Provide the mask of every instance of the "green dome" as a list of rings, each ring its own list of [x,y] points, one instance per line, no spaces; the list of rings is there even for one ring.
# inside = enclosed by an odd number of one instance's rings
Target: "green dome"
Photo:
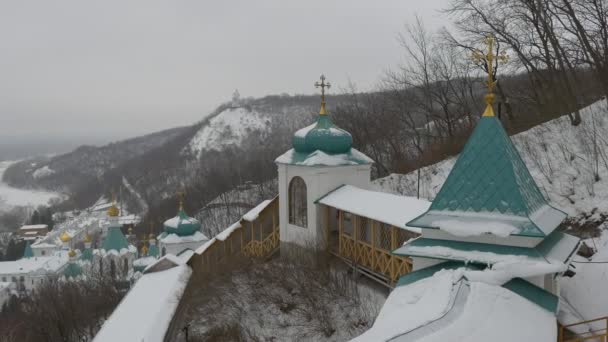
[[[328,115],[320,114],[318,118],[317,123],[297,131],[294,136],[292,142],[294,148],[296,152],[304,153],[308,153],[320,150],[329,154],[343,154],[349,152],[352,146],[353,139],[350,133],[335,126]]]
[[[164,222],[164,231],[168,234],[175,234],[179,236],[187,236],[192,235],[198,231],[199,231],[201,227],[201,223],[197,220],[188,216],[183,209],[180,209],[177,216],[168,220]]]

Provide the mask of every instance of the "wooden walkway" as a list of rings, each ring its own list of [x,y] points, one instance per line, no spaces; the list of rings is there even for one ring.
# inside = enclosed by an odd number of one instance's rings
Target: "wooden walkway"
[[[607,317],[603,317],[567,325],[559,325],[559,331],[558,342],[608,342],[608,315]],[[571,331],[586,330],[586,333],[575,333]]]
[[[327,239],[330,252],[340,258],[355,270],[390,287],[394,287],[399,277],[410,272],[412,268],[412,264],[409,258],[395,255],[390,253],[409,239],[418,236],[415,233],[374,220],[337,209],[327,207]],[[331,217],[338,216],[334,224],[338,227],[333,227]]]
[[[227,263],[235,260],[241,257],[266,258],[278,251],[280,241],[279,237],[278,212],[278,198],[274,198],[259,214],[259,216],[253,221],[240,220],[238,226],[228,229],[227,232],[221,233],[207,243],[204,249],[200,254],[198,253],[191,259],[190,264],[197,272],[212,272],[221,268]]]

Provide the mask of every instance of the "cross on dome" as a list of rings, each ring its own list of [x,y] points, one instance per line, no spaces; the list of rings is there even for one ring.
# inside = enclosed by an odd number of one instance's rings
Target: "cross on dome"
[[[329,82],[325,82],[326,78],[323,74],[320,77],[321,82],[315,82],[315,87],[317,88],[321,88],[321,108],[319,114],[322,115],[326,115],[325,102],[325,88],[326,88],[330,89],[331,85]]]
[[[473,61],[478,64],[482,64],[486,70],[488,77],[485,83],[488,89],[488,93],[486,94],[485,99],[487,106],[482,116],[494,116],[493,108],[492,107],[495,97],[493,91],[496,84],[496,74],[499,63],[505,64],[509,59],[504,50],[499,53],[498,54],[499,46],[494,36],[489,35],[484,39],[484,43],[487,48],[487,52],[485,53],[479,50],[473,50],[472,57]],[[496,45],[496,54],[494,51]]]

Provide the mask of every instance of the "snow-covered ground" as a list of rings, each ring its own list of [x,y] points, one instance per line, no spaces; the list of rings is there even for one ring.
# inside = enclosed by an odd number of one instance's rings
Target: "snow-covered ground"
[[[62,197],[62,194],[51,192],[34,190],[20,189],[12,187],[1,181],[4,173],[9,166],[15,162],[9,161],[2,161],[0,164],[0,211],[6,210],[16,206],[36,206],[48,204],[53,199]]]
[[[604,99],[582,109],[582,124],[576,127],[571,125],[568,118],[564,116],[535,127],[511,137],[537,184],[549,201],[572,216],[591,212],[595,209],[600,212],[608,212],[608,105]],[[456,156],[421,169],[420,197],[432,200],[437,194],[455,162]],[[376,180],[375,185],[382,190],[416,197],[417,187],[417,171],[405,175],[395,174]]]
[[[270,118],[265,117],[255,111],[250,111],[242,107],[229,108],[210,120],[208,124],[203,126],[196,134],[191,141],[188,147],[193,154],[197,155],[204,150],[221,150],[226,147],[232,145],[239,146],[247,135],[255,131],[267,131],[270,127]]]
[[[608,285],[608,231],[604,229],[601,237],[597,239],[587,239],[586,243],[597,249],[598,252],[589,260],[579,256],[575,256],[573,265],[576,273],[573,278],[564,278],[561,282],[560,306],[559,319],[562,324],[569,324],[608,316],[608,296],[606,283]],[[594,323],[590,326],[580,326],[576,327],[576,331],[580,333],[590,328],[598,329],[605,328],[605,322]]]

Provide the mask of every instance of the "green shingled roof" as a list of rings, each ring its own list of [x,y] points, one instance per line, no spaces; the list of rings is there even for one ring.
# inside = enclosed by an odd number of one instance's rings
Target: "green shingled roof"
[[[506,222],[514,225],[518,230],[511,235],[545,236],[555,229],[566,216],[563,212],[549,206],[509,137],[496,117],[482,117],[457,160],[448,177],[433,202],[428,212],[409,222],[409,226],[425,228],[439,228],[432,223],[446,215],[453,219],[460,216],[465,223],[463,212],[472,213],[499,214],[514,217],[513,222]],[[489,221],[495,221],[491,218],[485,219]],[[471,216],[466,215],[466,220]]]
[[[81,260],[90,261],[92,261],[93,257],[93,253],[91,248],[85,248],[82,253],[80,257]]]
[[[515,278],[501,286],[512,291],[534,303],[548,311],[556,314],[559,300],[557,296],[521,278]]]
[[[71,262],[70,262],[64,270],[64,275],[66,278],[77,277],[81,275],[82,273],[82,269],[77,263]]]
[[[128,248],[129,244],[128,241],[122,232],[120,227],[116,226],[117,227],[109,227],[108,232],[103,243],[102,249],[107,250],[105,251],[115,250],[119,252],[124,248]]]
[[[25,246],[23,258],[29,258],[34,256],[33,251],[30,245],[29,241],[27,241]]]

